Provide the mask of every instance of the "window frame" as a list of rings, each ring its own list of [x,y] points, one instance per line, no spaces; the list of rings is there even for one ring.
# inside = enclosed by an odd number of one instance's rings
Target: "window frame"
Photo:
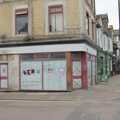
[[[86,12],[86,24],[87,22],[86,26],[86,30],[88,35],[90,35],[90,25],[89,14],[90,13]]]
[[[59,32],[63,32],[64,30],[64,16],[63,5],[61,4],[57,4],[55,5],[49,5],[48,8],[48,32],[51,33],[55,32],[55,33]],[[63,31],[56,31],[58,30],[52,31],[51,27],[50,29],[51,23],[51,16],[52,14],[56,14],[54,15],[61,14],[62,16],[62,28],[61,26],[62,30]],[[52,9],[62,9],[57,11],[52,11]]]
[[[18,8],[16,9],[15,10],[15,35],[22,36],[20,35],[25,35],[29,34],[29,13],[28,8]],[[27,15],[28,19],[28,31],[25,33],[18,34],[17,32],[16,25],[17,27],[16,19],[17,15]],[[22,11],[24,12],[25,11],[27,13],[22,13]],[[21,13],[17,13],[17,12],[21,12]]]

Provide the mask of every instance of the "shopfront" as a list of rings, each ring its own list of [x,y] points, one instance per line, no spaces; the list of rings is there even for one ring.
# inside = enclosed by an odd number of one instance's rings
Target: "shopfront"
[[[65,53],[39,53],[37,54],[29,54],[21,55],[21,84],[20,86],[21,90],[55,90],[67,90],[67,86],[66,67]]]
[[[71,44],[40,45],[20,46],[18,47],[14,46],[10,47],[6,47],[0,48],[0,51],[1,57],[4,53],[6,59],[4,60],[1,59],[3,63],[8,63],[0,67],[1,76],[1,80],[0,82],[1,88],[5,88],[8,87],[8,91],[71,91],[74,89],[87,89],[90,85],[94,84],[96,77],[96,68],[96,64],[95,57],[97,53],[95,49],[84,43],[73,43]]]

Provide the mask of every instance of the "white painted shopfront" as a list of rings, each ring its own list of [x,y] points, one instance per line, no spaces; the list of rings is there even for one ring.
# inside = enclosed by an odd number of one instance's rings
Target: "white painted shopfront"
[[[47,61],[43,62],[44,69],[43,78],[44,82],[43,83],[43,89],[46,90],[67,90],[67,84],[66,69],[66,62],[65,60],[63,61]]]
[[[96,50],[88,45],[86,44],[80,44],[76,43],[78,44],[66,44],[46,45],[24,46],[20,47],[6,47],[0,48],[0,55],[2,55],[6,54],[8,57],[7,61],[8,65],[8,85],[8,89],[11,90],[35,90],[42,91],[40,90],[53,91],[64,91],[68,90],[68,84],[72,84],[68,82],[68,65],[66,55],[67,51],[71,53],[73,58],[71,63],[72,69],[73,88],[75,89],[83,87],[82,86],[82,73],[81,56],[81,52],[84,52],[93,56],[96,56]]]
[[[25,61],[21,62],[21,90],[67,90],[66,73],[66,61],[64,60],[51,60],[47,61]]]
[[[74,52],[78,51],[85,52],[90,53],[88,54],[95,55],[96,57],[97,53],[96,50],[88,45],[84,43],[80,44],[82,43],[77,44],[79,43],[75,44],[64,44],[48,45],[40,45],[30,46],[14,47],[6,47],[0,48],[0,54],[9,54],[7,55],[12,54],[20,54],[33,53],[37,53],[52,52],[70,52],[68,51]]]

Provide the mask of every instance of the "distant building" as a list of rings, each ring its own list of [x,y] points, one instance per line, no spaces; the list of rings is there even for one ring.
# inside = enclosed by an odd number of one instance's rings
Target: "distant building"
[[[113,73],[116,74],[120,73],[120,45],[119,34],[119,30],[114,30],[113,33]]]
[[[97,51],[97,82],[105,81],[111,76],[112,68],[112,59],[113,47],[112,38],[113,40],[112,34],[113,28],[112,26],[108,27],[108,21],[109,23],[108,16],[107,14],[100,14],[102,15],[97,15],[96,18],[97,39],[97,44],[99,47]]]

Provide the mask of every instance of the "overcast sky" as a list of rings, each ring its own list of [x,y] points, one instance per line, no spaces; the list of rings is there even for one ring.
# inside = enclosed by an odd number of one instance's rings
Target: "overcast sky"
[[[118,17],[118,0],[96,0],[96,14],[101,14],[108,13],[109,19],[109,24],[110,24],[114,25],[114,29],[118,29],[119,27],[118,22],[119,24],[118,20],[119,22]]]

